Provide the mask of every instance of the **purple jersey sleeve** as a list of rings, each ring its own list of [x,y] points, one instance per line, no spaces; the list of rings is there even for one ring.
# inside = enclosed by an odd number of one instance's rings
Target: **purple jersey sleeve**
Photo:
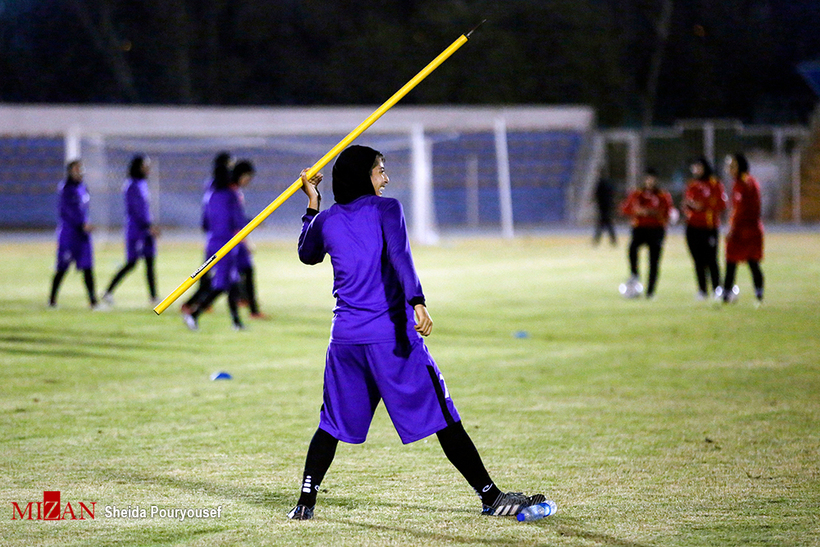
[[[382,226],[387,254],[396,272],[407,302],[412,306],[425,303],[422,287],[414,266],[402,205],[398,200],[386,199],[381,202],[382,206]]]
[[[304,263],[311,265],[321,263],[324,259],[326,252],[324,248],[321,232],[321,220],[314,223],[318,211],[309,209],[302,219],[303,224],[298,243],[298,252],[300,260]]]

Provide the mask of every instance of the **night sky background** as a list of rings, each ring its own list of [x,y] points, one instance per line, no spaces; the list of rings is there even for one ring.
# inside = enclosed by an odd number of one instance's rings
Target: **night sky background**
[[[340,105],[381,103],[449,44],[484,18],[488,20],[464,48],[404,100],[405,104],[589,104],[595,107],[603,126],[632,126],[668,124],[683,118],[729,117],[748,123],[806,123],[818,99],[797,71],[798,63],[820,59],[820,0],[510,0],[505,2],[453,0],[396,0],[380,2],[337,0],[0,0],[0,103],[36,103],[214,105]]]

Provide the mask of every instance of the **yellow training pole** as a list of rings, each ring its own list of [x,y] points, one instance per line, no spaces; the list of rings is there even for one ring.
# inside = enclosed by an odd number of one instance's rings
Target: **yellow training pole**
[[[309,169],[307,173],[307,179],[311,178],[401,99],[464,44],[475,28],[456,40],[390,98],[344,138]],[[158,316],[163,312],[209,270],[217,262],[221,259],[283,203],[302,187],[302,182],[300,177],[255,217],[231,239],[161,302],[153,309]]]

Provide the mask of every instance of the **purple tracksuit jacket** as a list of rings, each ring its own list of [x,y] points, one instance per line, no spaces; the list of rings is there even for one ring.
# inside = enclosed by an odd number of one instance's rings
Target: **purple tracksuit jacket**
[[[141,256],[152,257],[156,255],[154,238],[150,232],[152,221],[149,205],[150,195],[147,180],[143,179],[128,179],[124,186],[124,194],[126,214],[126,239],[127,259],[130,262]]]
[[[93,268],[93,258],[91,236],[84,229],[84,225],[88,223],[90,217],[88,212],[90,197],[85,185],[81,182],[68,178],[58,186],[58,221],[57,234],[58,240],[57,263],[57,270],[67,269],[74,261],[78,270]]]
[[[420,339],[420,335],[415,331],[413,306],[425,302],[422,288],[413,263],[402,206],[397,199],[372,196],[363,196],[345,205],[337,204],[314,216],[310,212],[303,217],[303,226],[299,241],[299,258],[305,264],[315,264],[323,261],[325,254],[330,254],[334,272],[333,294],[336,299],[331,335],[332,343],[363,344]]]
[[[215,253],[237,233],[245,224],[245,216],[238,193],[235,188],[212,189],[205,209],[203,219],[208,235],[205,254],[209,257]],[[217,289],[228,290],[232,284],[238,281],[237,260],[238,251],[236,246],[213,267],[213,287]]]
[[[303,226],[299,241],[299,257],[306,264],[320,263],[326,254],[330,255],[334,272],[333,294],[336,298],[330,344],[326,356],[322,405],[319,427],[341,441],[351,443],[364,443],[376,407],[382,399],[403,444],[410,443],[432,434],[459,420],[459,415],[446,387],[443,376],[414,327],[414,305],[424,303],[424,294],[413,263],[401,204],[396,199],[365,195],[345,204],[337,204],[318,214],[310,210],[303,218]]]

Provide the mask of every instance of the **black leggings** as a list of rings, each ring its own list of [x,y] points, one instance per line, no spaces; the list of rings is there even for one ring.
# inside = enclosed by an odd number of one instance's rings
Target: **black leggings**
[[[764,276],[760,267],[759,262],[752,260],[747,261],[751,272],[757,300],[762,300],[764,287]],[[736,269],[737,263],[727,261],[726,270],[726,276],[724,284],[724,298],[728,298],[735,283]]]
[[[635,227],[632,231],[632,239],[629,248],[629,256],[631,275],[638,277],[638,251],[641,246],[647,245],[649,249],[649,276],[647,290],[648,297],[654,294],[659,272],[659,266],[665,235],[665,228],[653,228]]]
[[[228,290],[228,304],[232,320],[234,325],[241,326],[242,323],[239,317],[238,307],[239,291],[239,287],[238,283],[233,283]],[[225,290],[213,288],[197,305],[196,308],[192,311],[191,315],[196,318],[209,308],[217,297],[219,297]]]
[[[595,229],[593,239],[594,244],[598,244],[604,231],[608,233],[610,244],[615,245],[617,241],[615,230],[610,216],[601,214],[598,218]]]
[[[689,250],[693,259],[699,291],[703,293],[707,293],[707,270],[709,273],[713,290],[720,286],[720,276],[718,262],[718,229],[701,228],[686,226],[686,238]]]
[[[92,306],[96,305],[97,301],[95,293],[95,285],[93,273],[92,269],[84,269],[83,272],[84,282],[88,293],[89,301]],[[52,306],[56,305],[58,291],[61,284],[68,269],[56,270],[52,283],[52,284],[49,302]]]
[[[252,266],[240,271],[241,286],[248,303],[250,314],[259,314],[259,309],[256,294],[254,269]]]
[[[498,496],[500,492],[491,479],[473,442],[459,421],[452,424],[437,432],[438,439],[447,458],[467,480],[485,504],[491,504]],[[298,503],[310,507],[315,505],[318,489],[335,456],[338,440],[330,434],[319,428],[312,439],[307,454],[300,497]]]
[[[150,296],[152,299],[156,299],[156,289],[154,265],[154,257],[144,257],[146,268],[146,275]],[[136,260],[125,263],[115,275],[110,283],[106,292],[111,294],[117,286],[127,274],[131,272],[136,265]]]

